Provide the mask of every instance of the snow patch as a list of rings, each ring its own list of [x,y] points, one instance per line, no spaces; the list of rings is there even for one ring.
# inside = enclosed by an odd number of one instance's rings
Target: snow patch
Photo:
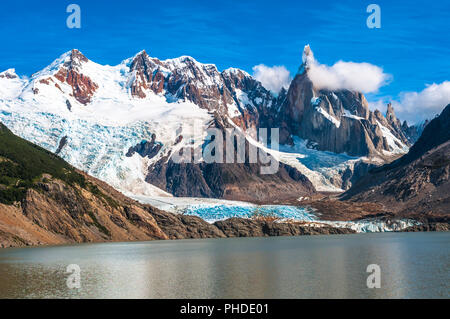
[[[341,123],[340,122],[340,121],[335,118],[328,113],[321,107],[320,106],[318,107],[314,108],[328,120],[334,124],[337,128],[339,128]]]
[[[391,152],[386,152],[385,150],[385,153],[390,154],[388,153],[397,154],[404,154],[408,152],[408,147],[401,142],[397,137],[395,137],[389,129],[381,124],[378,120],[377,122],[378,124],[381,129],[383,135],[386,139],[390,148],[391,148]]]
[[[348,110],[346,109],[345,108],[343,116],[357,120],[364,120],[364,118],[353,114]]]

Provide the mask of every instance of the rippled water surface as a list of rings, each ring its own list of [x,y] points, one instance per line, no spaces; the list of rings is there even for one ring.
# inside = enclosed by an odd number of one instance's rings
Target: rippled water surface
[[[348,235],[263,238],[214,239],[126,243],[86,244],[82,245],[36,248],[0,249],[0,298],[240,298],[418,298],[423,297],[450,298],[450,233],[376,233]],[[369,264],[378,264],[381,269],[381,289],[368,289],[366,283],[368,274],[365,270]],[[65,283],[69,275],[64,272],[69,264],[80,265],[81,288],[69,289]]]

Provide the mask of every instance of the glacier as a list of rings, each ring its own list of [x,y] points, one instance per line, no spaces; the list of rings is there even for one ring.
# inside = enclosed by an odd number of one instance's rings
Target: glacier
[[[256,218],[263,217],[274,218],[276,222],[304,222],[303,226],[318,227],[330,226],[340,228],[350,228],[358,233],[387,232],[400,231],[411,226],[420,225],[420,222],[411,219],[389,220],[385,220],[378,218],[371,218],[354,221],[337,221],[321,220],[316,213],[314,209],[307,206],[277,205],[259,205],[245,202],[208,198],[188,198],[176,197],[168,198],[130,195],[135,199],[145,204],[149,204],[157,208],[177,214],[183,214],[199,217],[210,223],[235,217],[240,218]]]

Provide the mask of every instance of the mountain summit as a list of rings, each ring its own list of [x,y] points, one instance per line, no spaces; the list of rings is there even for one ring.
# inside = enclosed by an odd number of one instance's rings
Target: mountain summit
[[[309,45],[309,44],[304,47],[304,48],[302,56],[302,63],[299,69],[299,72],[297,73],[301,74],[305,73],[314,62],[315,61],[313,53]]]
[[[280,107],[280,117],[281,127],[285,127],[288,132],[282,136],[298,136],[311,142],[319,149],[339,153],[345,153],[355,156],[374,156],[385,157],[406,152],[409,143],[395,117],[391,116],[389,122],[381,115],[377,115],[370,111],[366,98],[362,93],[345,90],[334,91],[317,88],[311,79],[308,72],[315,62],[313,52],[308,44],[304,49],[302,59],[302,64],[297,74],[293,80],[288,91],[286,100]],[[391,114],[394,110],[390,106]]]
[[[10,72],[0,73],[0,118],[14,133],[58,154],[75,166],[109,183],[118,189],[132,194],[167,196],[201,196],[264,200],[268,198],[297,197],[319,191],[339,192],[349,188],[371,165],[389,161],[407,152],[409,144],[404,128],[390,107],[386,116],[369,110],[367,101],[362,93],[345,90],[334,91],[316,88],[307,71],[315,62],[311,48],[307,45],[303,50],[301,71],[296,75],[289,88],[275,95],[246,72],[235,68],[219,71],[215,65],[202,63],[189,56],[163,60],[150,56],[145,50],[115,66],[101,65],[90,60],[76,49],[69,51],[29,79],[16,77]],[[216,128],[224,133],[227,128],[237,129],[245,138],[247,146],[254,145],[280,163],[280,170],[272,176],[254,176],[262,164],[250,165],[240,163],[221,165],[199,163],[192,165],[176,164],[171,160],[176,153],[186,147],[203,149],[208,143],[205,132],[207,128]],[[279,128],[281,151],[271,151],[258,141],[255,131],[260,128]],[[200,123],[200,130],[193,129],[194,123]]]

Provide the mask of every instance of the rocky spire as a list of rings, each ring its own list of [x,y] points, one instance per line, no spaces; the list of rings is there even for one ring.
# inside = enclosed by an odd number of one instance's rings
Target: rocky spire
[[[302,56],[302,63],[299,69],[299,74],[302,74],[308,71],[309,67],[315,62],[314,55],[311,49],[309,44],[308,44],[306,45],[305,45]]]

